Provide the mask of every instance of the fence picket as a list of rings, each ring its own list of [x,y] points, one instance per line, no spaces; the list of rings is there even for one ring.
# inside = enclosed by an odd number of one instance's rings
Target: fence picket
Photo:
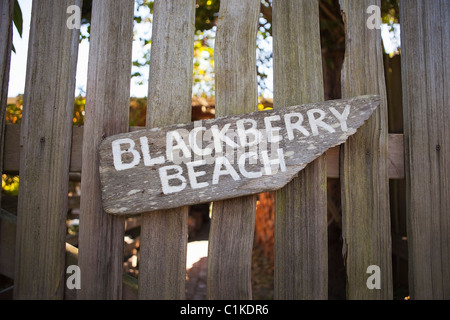
[[[0,177],[4,171],[4,155],[6,140],[6,136],[5,116],[7,106],[10,65],[12,43],[13,27],[13,16],[14,0],[7,0],[5,1],[0,1],[0,15],[2,18],[0,21]],[[11,278],[14,278],[14,258],[16,229],[14,225],[4,219],[0,219],[0,273]],[[0,209],[1,205],[2,196],[0,191]]]
[[[4,139],[5,135],[5,115],[7,104],[8,93],[9,77],[13,29],[13,24],[14,0],[6,0],[0,2],[0,15],[2,18],[0,22],[0,96],[0,175],[2,174],[3,166]],[[1,202],[1,191],[0,193],[0,204]]]
[[[413,299],[450,299],[450,134],[448,126],[450,119],[448,80],[449,82],[450,62],[447,55],[450,50],[449,26],[450,22],[450,3],[444,0],[428,1],[402,1],[400,7],[402,51],[402,65],[405,141],[405,152],[407,199],[407,230],[409,254],[409,278],[410,294]]]
[[[260,2],[256,0],[245,1],[235,0],[221,0],[215,47],[216,51],[216,116],[221,116],[245,113],[256,111],[257,105],[256,51],[256,39]],[[208,255],[207,286],[208,299],[251,299],[252,295],[250,277],[256,207],[256,196],[250,196],[225,201],[215,202],[213,206]]]
[[[191,118],[193,59],[193,44],[195,12],[195,0],[157,0],[154,4],[154,14],[152,40],[151,61],[147,117],[147,128],[159,127],[171,124],[190,122]],[[185,299],[186,256],[188,235],[188,206],[176,209],[146,214],[142,215],[139,285],[139,299]]]
[[[342,75],[342,94],[343,98],[364,94],[379,94],[382,100],[381,105],[359,132],[349,139],[341,149],[341,175],[343,218],[343,251],[347,274],[347,299],[392,299],[391,233],[390,222],[387,144],[388,132],[386,95],[380,30],[368,28],[367,23],[369,16],[366,12],[370,5],[381,5],[381,1],[364,0],[358,1],[340,0],[341,10],[343,11],[346,34],[346,52]],[[371,265],[380,267],[380,280],[381,290],[370,290],[366,284],[370,275],[366,272]]]
[[[275,203],[275,299],[326,299],[328,295],[327,219],[326,157],[322,156],[303,170],[288,186],[276,192]],[[302,1],[286,0],[275,0],[273,4],[274,52],[274,107],[278,108],[307,103],[324,101],[321,49],[319,27],[319,9],[318,2],[314,0]]]
[[[20,184],[18,210],[15,266],[14,299],[63,299],[64,286],[65,246],[67,201],[69,174],[70,153],[75,86],[75,74],[78,52],[79,30],[71,30],[66,27],[67,7],[74,4],[81,6],[81,0],[33,1],[26,83],[23,110],[20,145],[23,146],[20,161]]]
[[[93,2],[87,90],[85,123],[83,139],[81,196],[80,209],[79,253],[79,264],[81,271],[81,289],[77,297],[81,299],[122,299],[122,283],[124,219],[107,215],[103,210],[102,204],[98,166],[98,147],[103,138],[111,135],[128,131],[129,123],[129,104],[133,30],[134,0],[98,0]]]

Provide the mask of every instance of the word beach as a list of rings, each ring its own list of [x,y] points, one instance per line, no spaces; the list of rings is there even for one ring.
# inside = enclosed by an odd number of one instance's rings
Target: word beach
[[[99,148],[103,204],[105,211],[115,215],[128,215],[226,199],[279,189],[283,187],[307,165],[329,149],[346,141],[370,116],[379,104],[379,96],[365,96],[344,100],[338,100],[220,118],[216,119],[122,134],[105,139]]]

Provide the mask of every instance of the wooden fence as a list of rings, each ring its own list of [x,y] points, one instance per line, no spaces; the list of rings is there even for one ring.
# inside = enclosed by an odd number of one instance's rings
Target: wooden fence
[[[342,147],[333,149],[303,170],[288,186],[276,192],[275,217],[275,299],[328,299],[327,202],[326,177],[340,177],[343,209],[343,253],[346,270],[348,299],[393,299],[389,179],[406,178],[407,196],[410,295],[414,299],[450,299],[450,157],[449,58],[450,3],[445,0],[401,0],[403,104],[405,135],[388,135],[386,93],[380,30],[367,28],[368,6],[381,4],[379,0],[341,0],[347,44],[342,76],[342,96],[347,97],[368,94],[380,94],[383,103],[365,126]],[[33,5],[22,126],[4,126],[11,42],[13,0],[1,0],[0,58],[2,131],[0,147],[3,172],[20,172],[20,182],[17,218],[1,209],[1,251],[13,252],[15,236],[15,269],[7,271],[14,280],[14,299],[61,299],[71,294],[65,286],[66,265],[74,264],[73,251],[77,255],[81,274],[81,289],[76,291],[78,299],[122,299],[131,287],[122,274],[124,218],[107,215],[102,206],[98,165],[98,145],[105,137],[128,131],[128,116],[134,0],[93,0],[85,123],[83,128],[73,128],[72,121],[79,30],[66,28],[67,8],[71,5],[81,6],[81,0],[34,0]],[[195,0],[155,0],[147,121],[147,128],[190,122],[192,88]],[[274,73],[274,108],[324,100],[319,25],[319,6],[316,0],[273,0]],[[257,87],[255,49],[260,0],[222,0],[216,38],[216,116],[257,111]],[[256,197],[250,196],[214,203],[209,241],[208,266],[208,299],[252,299],[250,272],[254,232]],[[142,299],[185,299],[185,288],[188,209],[184,207],[168,211],[143,214],[142,219],[138,297]],[[81,172],[81,215],[78,250],[66,250],[66,221],[69,172]],[[370,265],[379,266],[381,289],[369,289],[366,283]],[[8,232],[15,222],[16,232]]]

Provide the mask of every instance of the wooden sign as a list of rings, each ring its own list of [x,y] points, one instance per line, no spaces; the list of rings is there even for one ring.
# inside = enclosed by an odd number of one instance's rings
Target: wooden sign
[[[104,139],[99,149],[103,204],[106,212],[115,215],[129,215],[232,198],[280,189],[290,181],[309,163],[313,161],[329,149],[344,142],[369,118],[380,102],[379,96],[364,96],[350,99],[324,102],[219,118],[210,120],[139,131],[117,135]]]

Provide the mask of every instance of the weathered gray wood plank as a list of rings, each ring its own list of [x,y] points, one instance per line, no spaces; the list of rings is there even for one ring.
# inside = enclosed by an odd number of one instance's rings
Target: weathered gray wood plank
[[[147,121],[146,126],[150,128],[185,122],[189,122],[191,118],[193,59],[193,38],[195,31],[195,0],[157,0],[154,5],[154,12],[150,75],[148,101]],[[140,257],[139,294],[139,299],[185,299],[186,257],[188,234],[188,207],[175,208],[177,209],[156,212],[142,216]],[[153,171],[150,175],[157,174]]]
[[[186,205],[227,199],[280,189],[295,177],[306,165],[320,156],[330,148],[342,143],[351,135],[368,119],[379,103],[379,96],[365,96],[344,100],[339,100],[285,108],[274,111],[257,112],[236,116],[223,117],[202,122],[202,127],[197,123],[185,125],[174,125],[167,127],[116,135],[105,139],[100,146],[100,172],[104,207],[109,214],[126,215],[155,210],[174,208]],[[206,141],[189,141],[200,129],[213,138]],[[241,127],[245,123],[252,123],[259,131],[246,132]],[[223,128],[228,132],[222,135],[216,133]],[[299,127],[299,122],[301,118],[306,119]],[[321,119],[319,128],[316,119]],[[249,147],[248,140],[255,144]],[[179,135],[178,140],[172,138]]]
[[[326,299],[328,295],[328,262],[327,239],[327,203],[326,158],[324,154],[309,165],[285,187],[275,193],[275,299],[291,300],[296,299]],[[316,0],[298,1],[278,1],[273,2],[274,54],[274,108],[283,108],[296,103],[306,103],[323,101],[324,97],[319,19],[319,4]]]
[[[0,2],[0,81],[0,175],[2,174],[3,166],[3,158],[5,135],[5,117],[8,98],[8,91],[10,68],[11,51],[12,47],[13,24],[14,0],[4,0]],[[0,202],[1,200],[1,193],[0,195]]]
[[[122,299],[122,272],[124,224],[124,218],[106,215],[102,208],[102,204],[98,166],[98,147],[103,139],[114,134],[128,131],[129,123],[129,96],[132,53],[134,0],[98,0],[93,2],[87,89],[85,122],[83,139],[81,191],[79,241],[79,264],[81,271],[81,289],[77,295],[77,299]]]
[[[389,179],[396,180],[405,179],[404,150],[404,143],[402,134],[388,134],[388,173]]]
[[[407,188],[407,225],[409,256],[409,286],[410,294],[413,299],[450,299],[450,132],[449,128],[450,118],[449,100],[450,62],[448,55],[450,48],[450,2],[442,0],[428,1],[402,1],[400,6],[402,51],[402,69],[405,139],[406,184]]]
[[[68,5],[82,5],[80,0],[54,0],[52,1],[33,1],[32,14],[28,52],[28,61],[20,144],[22,148],[20,162],[20,181],[17,228],[14,287],[14,299],[62,299],[64,288],[64,267],[67,201],[74,92],[75,88],[75,74],[78,52],[79,31],[66,28],[67,10]]]
[[[14,0],[4,0],[0,2],[0,177],[3,172],[5,136],[5,116],[8,98],[8,91],[11,53],[12,44]],[[0,221],[0,272],[9,277],[14,277],[14,255],[15,249],[14,245],[15,239],[15,229],[10,222],[2,218]],[[0,205],[2,196],[0,191]]]
[[[245,1],[233,0],[222,0],[220,5],[219,20],[216,39],[216,115],[221,116],[251,112],[256,110],[257,104],[256,49],[257,26],[260,2],[256,0]],[[234,199],[219,203],[213,203],[213,209],[208,254],[207,294],[209,299],[251,299],[252,295],[250,277],[255,215],[256,211],[256,196],[249,196],[244,198]]]
[[[388,128],[386,95],[380,30],[367,28],[367,20],[370,16],[366,12],[370,5],[380,6],[381,1],[362,0],[360,1],[340,0],[346,32],[346,52],[342,75],[342,98],[363,94],[379,94],[381,98],[381,105],[371,118],[341,149],[341,174],[343,218],[343,250],[347,276],[347,299],[392,299],[391,233],[390,223],[388,171]],[[368,277],[367,268],[373,264],[381,269],[380,279],[381,289],[370,290],[366,285]]]

